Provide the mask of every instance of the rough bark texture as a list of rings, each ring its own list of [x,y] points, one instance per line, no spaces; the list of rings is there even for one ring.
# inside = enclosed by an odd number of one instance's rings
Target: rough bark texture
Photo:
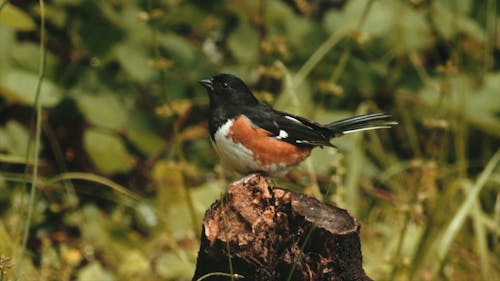
[[[228,256],[231,257],[233,272],[244,276],[243,280],[286,280],[291,273],[291,280],[371,280],[365,273],[362,267],[362,257],[358,235],[360,227],[356,219],[345,210],[326,204],[306,195],[283,189],[270,187],[265,178],[259,175],[251,175],[231,184],[223,201],[216,201],[205,214],[196,270],[193,281],[208,273],[219,272],[230,273]],[[229,280],[231,278],[217,275],[202,280]]]

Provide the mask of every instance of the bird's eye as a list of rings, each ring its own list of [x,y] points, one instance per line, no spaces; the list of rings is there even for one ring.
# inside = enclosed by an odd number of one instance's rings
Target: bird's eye
[[[224,82],[223,84],[223,88],[228,88],[229,87],[228,83]]]

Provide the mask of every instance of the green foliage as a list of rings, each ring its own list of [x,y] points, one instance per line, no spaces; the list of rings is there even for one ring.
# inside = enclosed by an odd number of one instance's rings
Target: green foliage
[[[26,148],[28,144],[29,140],[29,135],[26,129],[18,122],[14,120],[10,120],[6,122],[4,127],[0,128],[0,149],[6,152],[7,155],[26,157]]]
[[[76,97],[76,101],[80,110],[88,122],[92,125],[111,130],[117,131],[121,130],[125,127],[127,120],[127,112],[116,96],[109,93],[95,93],[91,95],[80,94]]]
[[[89,155],[92,161],[98,170],[99,171],[105,174],[121,173],[125,173],[132,169],[134,163],[131,155],[128,153],[126,148],[122,141],[118,136],[105,133],[92,129],[87,129],[84,134],[83,144],[86,151]]]
[[[227,42],[229,49],[237,61],[239,63],[251,66],[256,63],[255,59],[258,54],[258,36],[257,31],[248,24],[240,24],[230,35]]]
[[[34,21],[32,17],[17,7],[12,5],[6,2],[2,8],[2,11],[0,15],[0,25],[4,25],[16,30],[21,31],[27,31],[34,30],[36,26]]]
[[[214,3],[199,1],[94,1],[75,0],[45,2],[46,33],[44,78],[39,93],[42,110],[34,107],[40,75],[40,46],[42,9],[37,1],[0,2],[0,231],[0,272],[10,280],[15,278],[45,280],[189,280],[193,273],[203,213],[236,175],[225,171],[210,146],[206,125],[208,97],[196,81],[220,72],[232,72],[242,77],[263,100],[282,110],[301,114],[323,123],[357,114],[382,111],[392,114],[399,124],[395,129],[346,136],[333,141],[340,151],[318,148],[300,168],[293,171],[297,183],[279,180],[280,185],[298,189],[351,210],[361,222],[364,265],[368,275],[377,280],[478,280],[491,280],[500,275],[498,267],[498,221],[500,217],[498,151],[500,139],[500,94],[498,14],[500,7],[493,1],[399,1],[395,0],[305,1],[218,1]],[[23,184],[31,181],[34,170],[39,173],[35,201],[29,204],[30,194]],[[30,223],[27,254],[20,260],[24,223]],[[37,112],[43,131],[37,138],[33,114]],[[28,205],[34,209],[31,221],[27,219]],[[41,157],[35,169],[35,152]],[[229,276],[227,271],[213,275]]]
[[[500,103],[492,102],[499,98],[500,73],[488,73],[483,76],[481,83],[477,83],[473,78],[464,74],[451,77],[447,84],[450,90],[447,94],[447,102],[444,106],[449,111],[461,115],[478,128],[482,129],[487,132],[500,137],[500,122],[498,122],[498,114],[500,111]],[[432,86],[439,83],[439,81],[429,81],[427,88],[422,89],[422,98],[430,104],[436,104],[439,98]]]
[[[1,85],[2,96],[5,100],[5,102],[14,104],[27,105],[27,106],[31,105],[35,97],[35,92],[38,81],[37,75],[33,73],[21,71],[11,71],[2,76]],[[41,104],[45,107],[53,107],[61,100],[61,90],[54,84],[49,81],[45,81],[41,90]]]

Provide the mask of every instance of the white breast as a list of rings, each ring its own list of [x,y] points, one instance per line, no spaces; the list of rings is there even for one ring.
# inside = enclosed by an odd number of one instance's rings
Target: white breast
[[[251,150],[242,145],[238,143],[233,142],[230,138],[227,137],[230,131],[230,129],[235,119],[230,119],[222,126],[218,129],[214,136],[214,146],[217,152],[221,158],[223,162],[231,168],[236,170],[241,173],[245,173],[251,171],[255,171],[259,170],[259,164],[255,161]]]

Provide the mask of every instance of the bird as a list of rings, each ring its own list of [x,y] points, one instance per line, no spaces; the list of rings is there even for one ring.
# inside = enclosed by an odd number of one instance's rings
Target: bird
[[[257,173],[272,177],[281,177],[287,174],[290,169],[309,157],[313,148],[318,147],[335,147],[329,140],[346,134],[366,130],[389,128],[397,124],[389,114],[379,113],[360,115],[324,124],[317,123],[304,117],[276,110],[258,100],[247,85],[240,78],[231,74],[222,73],[198,82],[207,90],[209,98],[209,110],[208,127],[211,141],[222,162],[231,168],[242,174]]]

